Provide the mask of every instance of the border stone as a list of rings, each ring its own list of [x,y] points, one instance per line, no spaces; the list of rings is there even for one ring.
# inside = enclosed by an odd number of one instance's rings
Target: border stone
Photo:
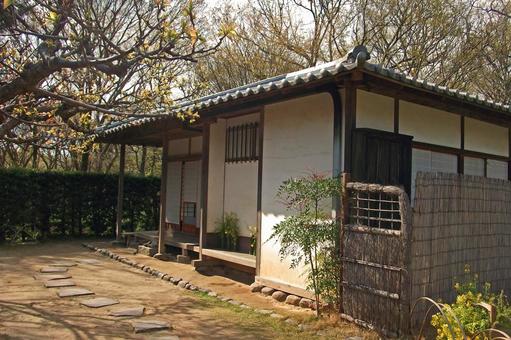
[[[272,293],[272,298],[280,302],[284,302],[286,300],[287,296],[287,294],[281,291],[276,291]]]
[[[288,304],[296,306],[300,306],[299,305],[301,299],[302,298],[295,295],[288,295],[286,298],[285,303]]]
[[[264,287],[261,289],[261,293],[264,295],[268,296],[272,295],[275,291],[276,290],[270,287]]]
[[[255,282],[250,285],[250,291],[253,292],[260,292],[261,290],[264,286],[256,282]]]

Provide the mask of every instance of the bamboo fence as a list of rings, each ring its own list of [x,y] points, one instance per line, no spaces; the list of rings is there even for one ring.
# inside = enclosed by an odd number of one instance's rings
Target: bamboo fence
[[[454,284],[468,279],[477,273],[480,284],[489,282],[493,291],[503,291],[508,297],[511,292],[511,182],[502,180],[471,176],[439,173],[419,173],[417,177],[412,222],[412,236],[410,272],[411,282],[411,302],[422,296],[449,302],[455,298]],[[465,272],[468,266],[471,273]]]

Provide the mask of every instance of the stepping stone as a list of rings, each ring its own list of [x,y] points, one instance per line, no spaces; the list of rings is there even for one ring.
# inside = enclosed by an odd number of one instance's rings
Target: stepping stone
[[[99,298],[95,298],[81,301],[80,304],[91,308],[99,308],[107,306],[114,305],[120,303],[118,302],[120,301],[109,298],[101,297],[97,297]]]
[[[127,316],[135,317],[142,316],[144,313],[145,307],[139,306],[141,307],[131,307],[119,309],[114,310],[109,313],[110,316],[122,317]]]
[[[51,280],[44,282],[44,286],[47,288],[67,287],[74,286],[76,286],[75,285],[74,281],[64,279],[66,280]]]
[[[90,295],[95,294],[91,291],[83,288],[63,288],[58,291],[57,295],[62,298],[65,297],[72,297],[77,296]]]
[[[42,273],[60,273],[67,272],[68,270],[68,268],[64,267],[43,267],[45,268],[41,268],[40,271]]]
[[[84,264],[94,265],[98,265],[102,263],[101,261],[94,259],[79,259],[78,262]]]
[[[136,333],[147,332],[161,330],[167,330],[171,328],[169,323],[165,321],[155,320],[135,320],[137,321],[132,321],[131,324],[133,326],[135,334]]]
[[[34,279],[39,280],[47,281],[54,280],[70,279],[72,276],[69,274],[47,274],[40,275],[36,274],[35,276],[34,274]]]
[[[49,264],[49,266],[56,267],[72,267],[77,265],[76,262],[68,261],[60,261],[53,263]]]

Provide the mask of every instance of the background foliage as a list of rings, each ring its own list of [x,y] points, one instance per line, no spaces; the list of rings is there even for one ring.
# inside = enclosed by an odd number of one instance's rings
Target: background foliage
[[[92,236],[114,236],[117,198],[117,176],[108,174],[64,172],[42,172],[14,169],[0,169],[0,242],[5,241],[14,242],[55,237]],[[125,192],[123,230],[128,231],[148,229],[155,229],[158,221],[158,193],[161,180],[157,177],[125,176]]]

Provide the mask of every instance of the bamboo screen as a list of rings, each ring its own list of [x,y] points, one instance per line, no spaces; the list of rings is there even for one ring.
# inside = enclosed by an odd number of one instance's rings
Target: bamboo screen
[[[511,182],[502,180],[442,173],[419,173],[416,180],[416,191],[413,215],[411,266],[412,301],[421,296],[425,296],[450,302],[456,296],[453,287],[454,283],[467,278],[465,271],[466,265],[470,266],[471,275],[478,274],[481,283],[490,282],[494,291],[503,290],[509,296],[511,292]]]

